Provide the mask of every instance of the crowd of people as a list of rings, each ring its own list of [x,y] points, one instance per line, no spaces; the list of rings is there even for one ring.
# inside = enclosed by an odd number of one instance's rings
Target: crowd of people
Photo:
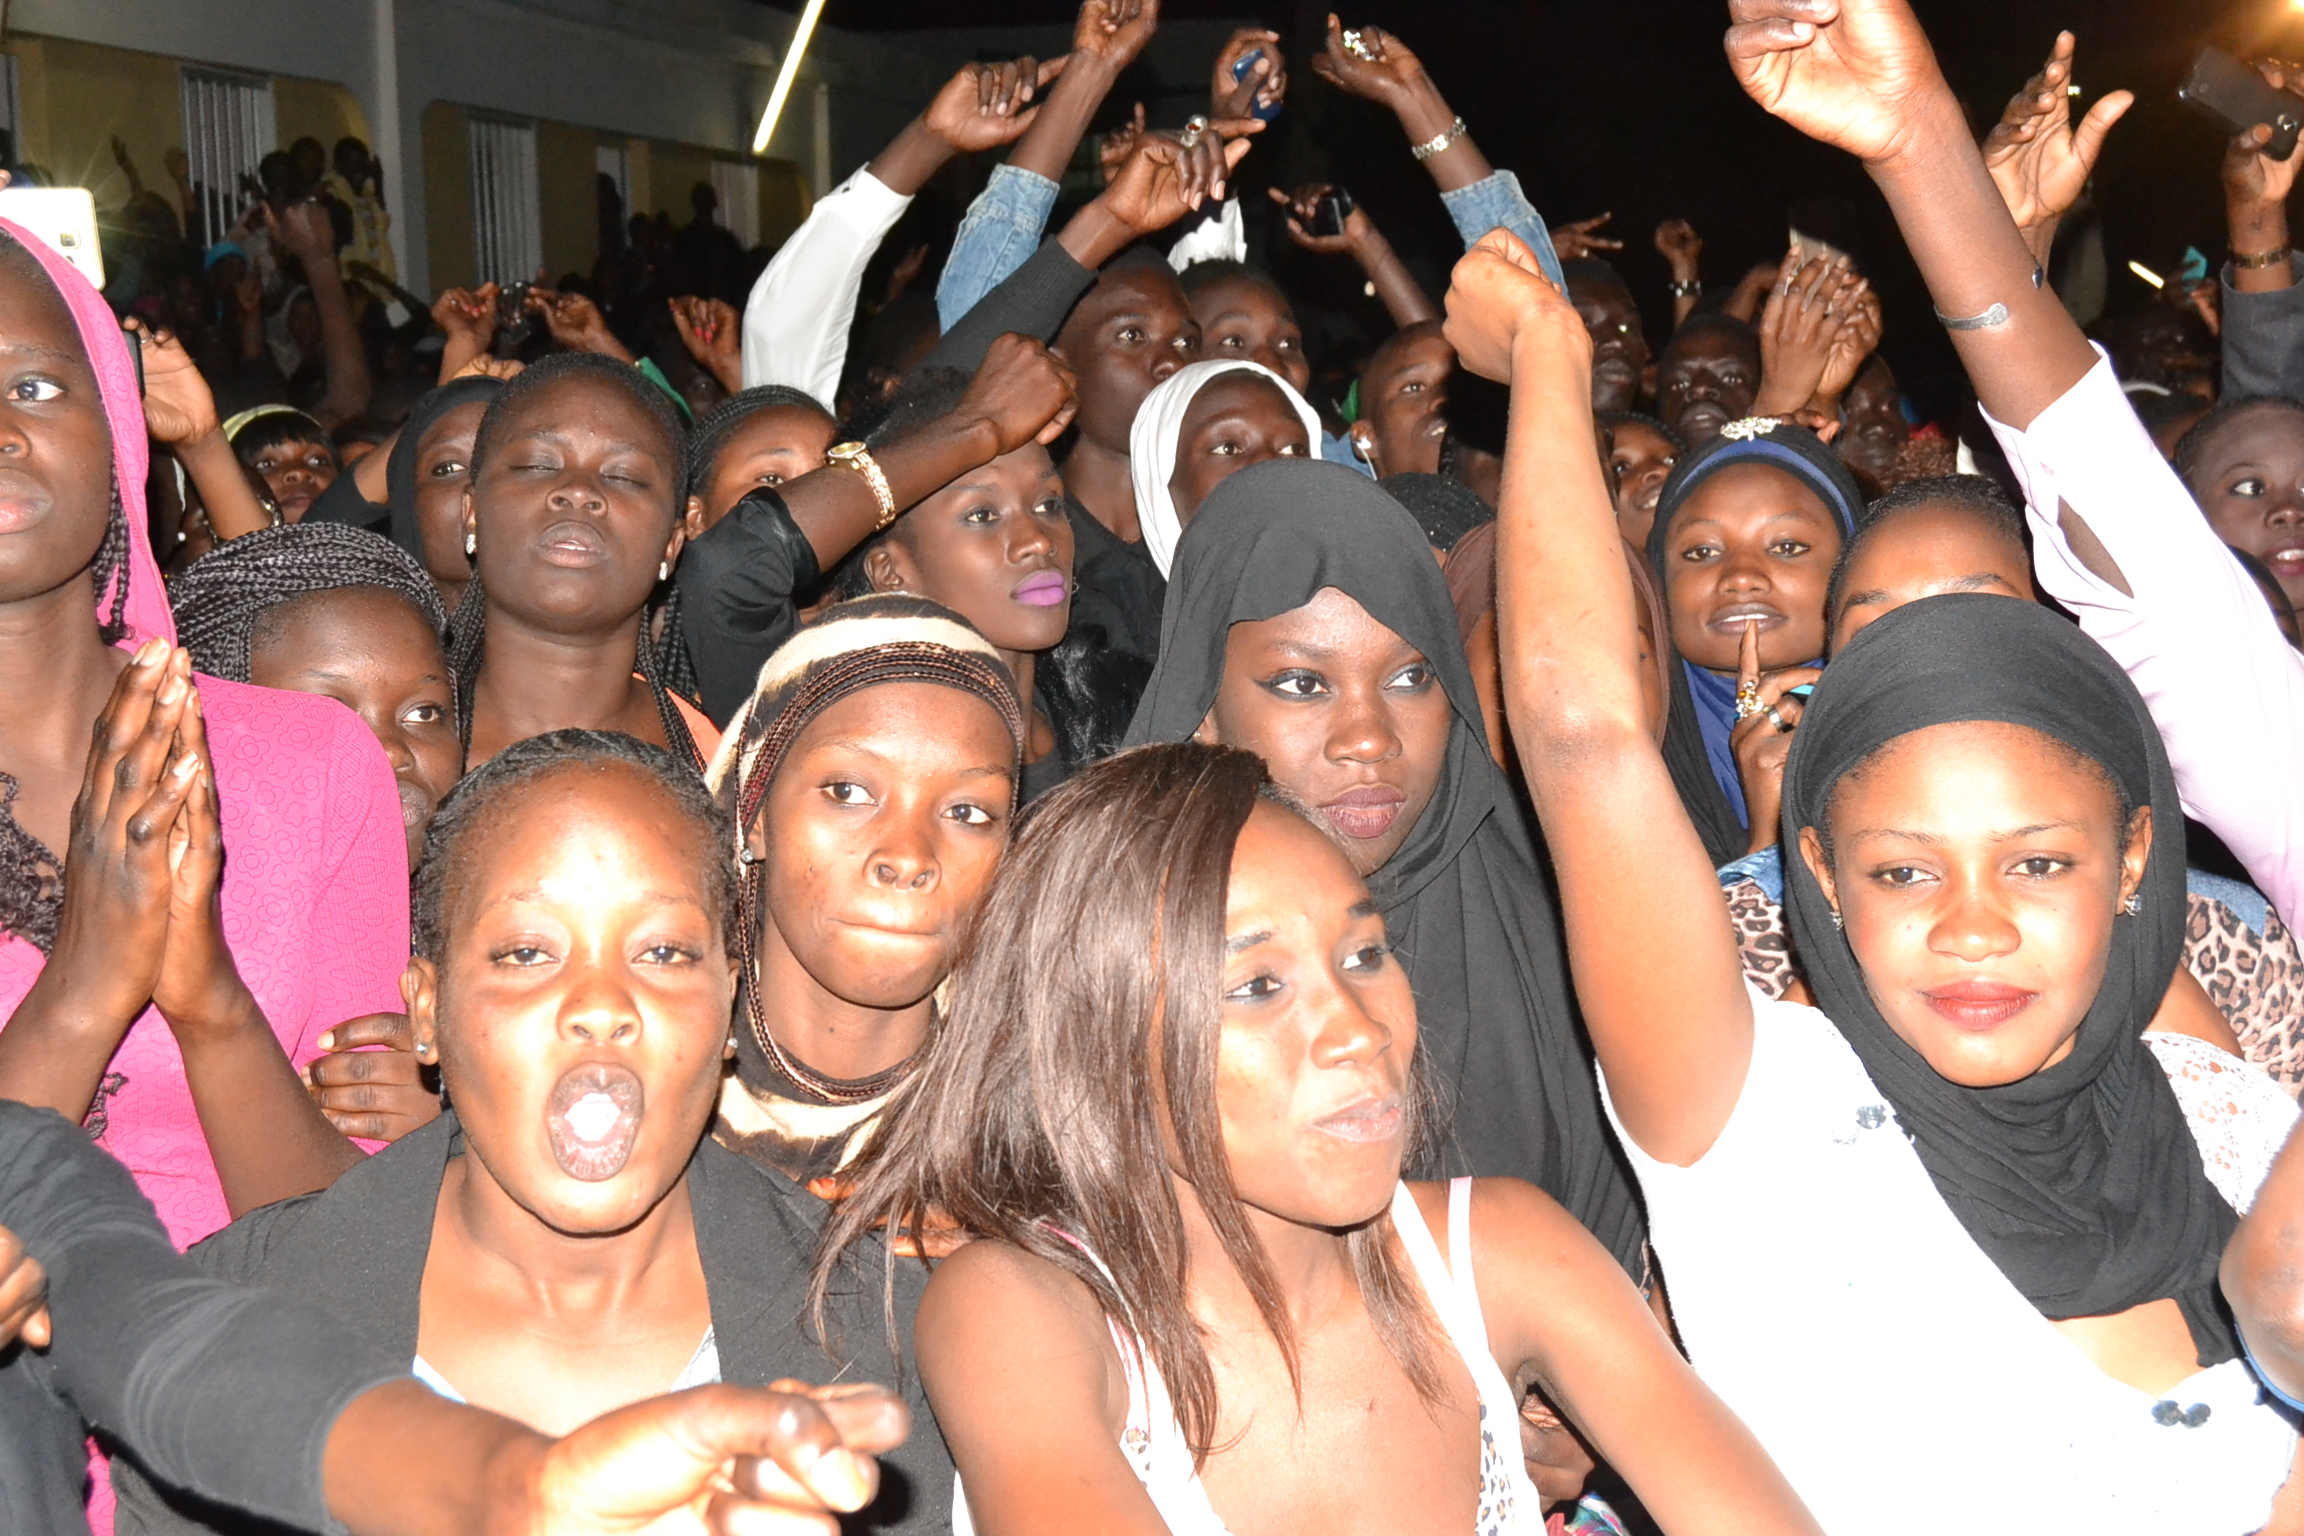
[[[0,220],[0,675],[0,1258],[0,1525],[129,1532],[532,1530],[1803,1532],[2304,1532],[2304,1151],[2289,1147],[2304,1062],[2304,302],[2284,209],[2298,168],[2250,127],[2224,159],[2232,257],[2219,276],[2086,334],[2045,279],[2058,235],[2133,98],[2075,103],[2068,33],[1979,144],[1906,0],[1730,0],[1726,63],[1762,109],[1864,164],[1974,387],[1972,416],[1917,421],[1861,262],[1810,240],[1713,297],[1693,229],[1666,224],[1675,327],[1658,347],[1593,223],[1548,227],[1400,36],[1330,17],[1301,81],[1270,31],[1231,37],[1202,114],[1101,136],[1102,189],[1067,205],[1060,179],[1159,19],[1159,0],[1085,0],[1068,57],[969,64],[754,273],[702,197],[687,230],[609,217],[590,279],[406,296],[391,277],[381,173],[361,144],[292,146],[231,231],[138,190],[134,242],[102,295],[33,234]],[[1237,170],[1291,92],[1334,89],[1393,111],[1466,247],[1436,297],[1340,187],[1270,192],[1289,240],[1355,262],[1397,329],[1337,359],[1250,250]],[[1005,149],[933,281],[915,258],[870,296],[866,268],[946,161]]]

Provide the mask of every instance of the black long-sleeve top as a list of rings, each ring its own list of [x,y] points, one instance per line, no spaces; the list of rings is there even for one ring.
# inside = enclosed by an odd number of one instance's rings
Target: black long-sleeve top
[[[17,1343],[0,1351],[0,1531],[32,1533],[84,1532],[85,1437],[92,1426],[163,1482],[296,1528],[332,1531],[321,1481],[326,1440],[339,1414],[356,1396],[409,1371],[302,1304],[204,1277],[174,1250],[155,1212],[124,1167],[92,1144],[82,1130],[52,1111],[0,1100],[0,1220],[47,1270],[53,1343],[44,1351]]]

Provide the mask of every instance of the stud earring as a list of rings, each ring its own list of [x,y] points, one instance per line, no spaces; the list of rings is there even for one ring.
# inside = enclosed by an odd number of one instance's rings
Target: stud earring
[[[738,855],[740,864],[747,866],[755,865],[760,862],[760,856],[748,847],[740,850]]]
[[[2122,904],[2122,912],[2129,917],[2134,917],[2140,914],[2142,904],[2141,893],[2131,893]]]
[[[668,560],[660,562],[659,575],[659,582],[669,580],[670,573]]]
[[[1832,925],[1836,931],[1844,931],[1844,919],[1842,913],[1835,907],[1830,913],[1830,918]]]
[[[477,545],[476,532],[467,531],[464,538],[464,551],[468,557],[476,556]]]
[[[414,1045],[414,1054],[421,1060],[428,1059],[431,1053],[431,1046],[429,1042],[419,1041]]]

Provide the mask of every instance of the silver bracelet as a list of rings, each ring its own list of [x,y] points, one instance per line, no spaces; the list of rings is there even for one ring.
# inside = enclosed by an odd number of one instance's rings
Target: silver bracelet
[[[1447,130],[1431,139],[1412,146],[1411,154],[1419,162],[1426,161],[1450,148],[1456,141],[1468,132],[1468,125],[1459,114]]]
[[[1963,318],[1948,316],[1939,309],[1935,311],[1936,318],[1948,331],[1963,332],[1995,328],[2007,324],[2012,316],[2004,303],[1995,302],[1988,309],[1977,315]],[[2040,264],[2036,260],[2032,278],[2033,287],[2038,289],[2044,286],[2045,274]]]

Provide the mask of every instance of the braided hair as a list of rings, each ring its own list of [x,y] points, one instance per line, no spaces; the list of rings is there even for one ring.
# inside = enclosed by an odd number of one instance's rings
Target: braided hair
[[[228,541],[187,566],[169,586],[181,644],[190,650],[198,671],[234,682],[250,681],[251,653],[270,628],[278,609],[304,595],[360,587],[380,588],[405,600],[421,614],[436,635],[445,634],[446,618],[435,587],[419,562],[388,540],[370,532],[339,525],[306,522],[265,529]]]
[[[682,498],[700,495],[728,444],[745,423],[764,410],[790,408],[811,411],[831,423],[833,414],[811,395],[793,386],[767,385],[745,389],[719,403],[698,420],[687,441]]]
[[[620,392],[655,424],[678,462],[686,440],[683,426],[665,394],[632,366],[594,353],[561,352],[549,354],[508,381],[490,402],[477,431],[471,457],[470,483],[477,490],[486,462],[498,451],[506,422],[532,395],[567,378],[588,378]],[[686,679],[692,692],[694,679],[685,651],[675,599],[668,596],[663,603],[642,609],[635,667],[653,694],[666,740],[674,753],[701,774],[706,762],[676,702],[668,670]],[[461,744],[469,751],[477,680],[484,661],[486,593],[477,567],[450,622],[448,657]],[[657,613],[664,615],[661,644],[650,637]],[[676,653],[669,668],[665,652]]]
[[[13,811],[21,784],[11,775],[0,771],[0,930],[34,945],[44,954],[52,951],[61,917],[64,873],[62,858],[21,825]],[[127,637],[126,610],[130,587],[129,532],[114,465],[106,468],[111,487],[107,522],[89,570],[96,601],[99,635],[105,644],[115,644]],[[37,259],[13,238],[0,233],[0,264],[15,278],[63,303]]]

